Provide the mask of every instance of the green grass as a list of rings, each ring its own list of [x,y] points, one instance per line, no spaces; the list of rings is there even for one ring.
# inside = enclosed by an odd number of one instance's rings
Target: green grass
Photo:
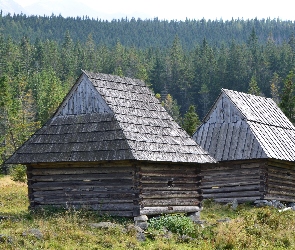
[[[122,229],[133,223],[132,219],[117,218],[105,216],[101,217],[95,212],[80,210],[66,210],[49,208],[33,212],[28,210],[27,189],[26,185],[21,183],[12,181],[9,177],[0,177],[0,229],[0,249],[94,249],[196,249],[208,250],[215,249],[295,249],[295,211],[280,212],[272,208],[255,208],[248,204],[238,206],[237,210],[233,210],[230,206],[217,204],[211,201],[204,202],[204,208],[201,214],[201,219],[207,222],[202,226],[193,224],[182,215],[164,216],[158,219],[152,219],[150,227],[146,233],[146,241],[140,243],[136,238],[136,232],[132,230],[128,231]],[[106,229],[93,228],[89,223],[96,223],[101,221],[109,221],[117,224],[121,227]],[[36,229],[41,233],[43,237],[36,237],[31,230]],[[230,218],[229,222],[217,222],[218,219]],[[188,236],[181,236],[184,232]]]

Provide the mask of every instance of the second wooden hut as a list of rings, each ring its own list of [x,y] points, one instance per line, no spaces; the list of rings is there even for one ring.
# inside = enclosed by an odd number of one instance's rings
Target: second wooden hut
[[[221,93],[210,111],[205,118],[203,123],[198,129],[193,136],[196,142],[211,154],[219,163],[217,164],[206,164],[202,165],[202,186],[204,198],[211,198],[219,202],[229,202],[236,198],[240,202],[253,201],[261,199],[276,200],[287,202],[295,202],[295,129],[293,125],[287,118],[272,99],[243,93],[226,89],[222,89]]]

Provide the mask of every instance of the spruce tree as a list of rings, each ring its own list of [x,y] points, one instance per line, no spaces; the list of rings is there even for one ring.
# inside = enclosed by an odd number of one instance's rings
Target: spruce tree
[[[191,105],[188,110],[185,114],[183,120],[183,127],[189,135],[192,135],[196,130],[198,125],[200,125],[200,121],[198,116],[196,112],[196,109],[194,105]]]
[[[260,90],[257,83],[256,78],[255,76],[252,76],[250,81],[249,86],[248,93],[253,95],[257,95],[257,96],[261,95],[261,91]]]
[[[293,71],[290,71],[284,82],[284,84],[281,95],[281,101],[279,105],[282,110],[286,116],[290,119],[290,121],[294,123],[295,121],[295,86],[294,82],[295,76]]]
[[[270,84],[271,96],[275,103],[277,104],[281,103],[280,102],[279,87],[280,79],[279,75],[275,72],[273,75],[272,80],[271,78]]]
[[[172,98],[172,97],[169,93],[166,97],[165,101],[162,102],[163,107],[166,109],[166,110],[176,122],[180,125],[181,123],[180,107],[178,105],[176,100]]]

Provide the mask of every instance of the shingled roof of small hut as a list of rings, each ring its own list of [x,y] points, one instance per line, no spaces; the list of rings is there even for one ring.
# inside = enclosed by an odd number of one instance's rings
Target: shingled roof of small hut
[[[204,122],[193,136],[196,140],[204,149],[209,151],[217,160],[232,160],[243,159],[268,158],[291,161],[295,161],[295,128],[273,100],[270,98],[262,97],[226,89],[222,89],[221,93],[211,109],[204,119]],[[230,105],[223,99],[229,99]],[[201,139],[206,136],[208,140]],[[207,131],[205,136],[202,131]],[[212,135],[208,135],[211,131]],[[245,122],[248,125],[244,126]]]
[[[14,154],[6,163],[30,163],[53,162],[92,162],[112,160],[132,160],[178,162],[195,162],[200,163],[216,161],[194,141],[168,114],[147,86],[140,80],[84,71],[53,117],[20,148]]]

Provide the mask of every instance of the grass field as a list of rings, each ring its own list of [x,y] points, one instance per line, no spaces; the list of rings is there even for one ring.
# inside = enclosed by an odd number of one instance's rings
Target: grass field
[[[278,212],[275,208],[255,208],[249,205],[239,205],[237,210],[233,210],[230,205],[219,205],[209,201],[204,202],[204,209],[201,214],[201,218],[204,222],[203,226],[192,223],[182,216],[174,217],[162,217],[158,220],[154,220],[151,227],[145,233],[146,241],[138,241],[136,237],[137,232],[132,229],[133,221],[128,219],[99,216],[96,212],[68,210],[59,210],[52,208],[40,211],[28,211],[27,188],[26,184],[12,181],[8,176],[0,177],[0,249],[110,249],[200,249],[204,250],[209,249],[295,249],[295,211]],[[105,229],[92,227],[90,223],[97,223],[102,221],[109,221],[117,224],[119,226]],[[166,228],[160,228],[163,222]],[[181,232],[189,232],[183,236]]]

